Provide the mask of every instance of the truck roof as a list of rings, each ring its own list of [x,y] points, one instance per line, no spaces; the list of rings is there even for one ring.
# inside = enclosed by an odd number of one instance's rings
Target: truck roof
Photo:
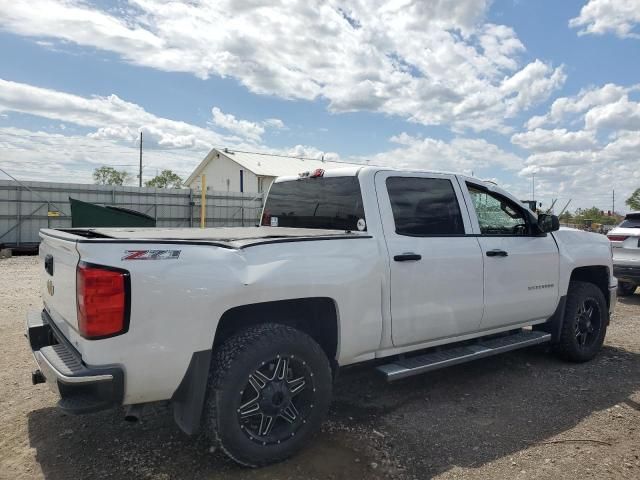
[[[355,176],[359,175],[363,172],[374,173],[378,171],[387,171],[408,172],[434,174],[455,175],[486,184],[495,185],[495,182],[455,172],[415,168],[402,168],[378,165],[363,165],[359,167],[352,164],[345,164],[345,166],[336,168],[335,163],[324,171],[323,177]],[[280,182],[296,180],[305,173],[313,174],[313,170],[309,172],[303,172],[299,175],[293,175],[277,177],[276,182]]]

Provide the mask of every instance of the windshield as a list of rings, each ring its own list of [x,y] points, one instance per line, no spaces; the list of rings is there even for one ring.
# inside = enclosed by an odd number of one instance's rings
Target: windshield
[[[269,192],[263,212],[262,225],[278,227],[286,227],[349,230],[366,230],[366,226],[359,181],[355,176],[338,177],[302,178],[297,180],[274,183]]]
[[[627,215],[627,216],[622,222],[619,226],[619,227],[624,228],[640,228],[640,215]]]

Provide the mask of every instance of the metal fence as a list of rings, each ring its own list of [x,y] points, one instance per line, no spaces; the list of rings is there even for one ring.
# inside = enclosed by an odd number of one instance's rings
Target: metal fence
[[[188,189],[166,189],[84,184],[37,182],[20,182],[0,180],[0,244],[20,246],[39,242],[38,232],[42,228],[71,228],[71,215],[69,197],[101,205],[111,205],[129,208],[154,217],[158,227],[200,227],[201,193]],[[256,224],[262,207],[262,194],[208,191],[206,197],[206,226],[251,226]]]

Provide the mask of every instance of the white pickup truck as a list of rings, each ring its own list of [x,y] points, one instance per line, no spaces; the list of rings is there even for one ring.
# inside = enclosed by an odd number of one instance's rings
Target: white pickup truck
[[[564,358],[580,362],[593,358],[601,347],[616,299],[617,282],[612,273],[611,245],[605,236],[573,230],[558,230],[557,216],[536,215],[496,185],[461,175],[367,167],[306,173],[277,180],[271,187],[259,227],[241,228],[177,229],[49,229],[41,231],[41,280],[44,309],[27,315],[27,336],[39,369],[32,374],[34,383],[48,382],[60,395],[59,407],[71,413],[84,413],[124,405],[133,417],[143,404],[170,399],[177,424],[188,434],[203,432],[237,462],[256,467],[287,458],[300,448],[321,423],[331,401],[333,379],[340,367],[369,361],[388,381],[546,341]]]

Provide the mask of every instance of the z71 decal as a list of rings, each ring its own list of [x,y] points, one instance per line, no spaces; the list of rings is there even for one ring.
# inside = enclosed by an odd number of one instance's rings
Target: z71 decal
[[[165,260],[178,259],[182,250],[126,250],[122,260]]]

